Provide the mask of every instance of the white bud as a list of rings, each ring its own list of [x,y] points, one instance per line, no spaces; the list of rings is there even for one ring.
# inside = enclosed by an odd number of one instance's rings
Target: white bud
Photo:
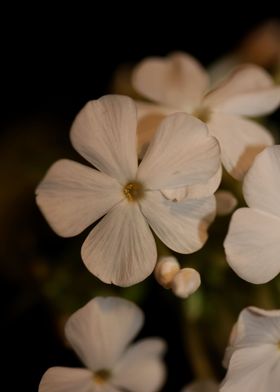
[[[230,214],[236,206],[237,204],[237,200],[233,194],[231,192],[227,191],[220,190],[215,193],[217,208],[217,215],[221,216]]]
[[[174,277],[172,283],[172,290],[176,296],[183,298],[187,298],[188,297],[198,289],[201,283],[200,275],[195,269],[189,268],[182,268]]]
[[[159,260],[155,268],[155,277],[159,284],[166,288],[170,288],[171,286],[172,281],[177,272],[180,270],[180,266],[176,258],[172,256],[164,256]]]

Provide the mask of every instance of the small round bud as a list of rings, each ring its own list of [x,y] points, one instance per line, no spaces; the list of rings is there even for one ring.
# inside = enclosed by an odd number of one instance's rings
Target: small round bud
[[[186,298],[188,297],[198,289],[201,283],[200,275],[195,269],[189,268],[183,268],[175,275],[172,281],[172,290],[176,296],[180,297],[181,298]]]
[[[157,264],[155,268],[155,277],[159,284],[163,286],[165,288],[170,288],[172,283],[172,281],[177,272],[180,270],[180,266],[176,258],[172,256],[163,256],[165,257],[161,257]]]
[[[216,200],[217,206],[217,215],[222,216],[230,214],[233,211],[237,204],[237,200],[234,195],[231,192],[227,191],[221,190],[215,193]]]

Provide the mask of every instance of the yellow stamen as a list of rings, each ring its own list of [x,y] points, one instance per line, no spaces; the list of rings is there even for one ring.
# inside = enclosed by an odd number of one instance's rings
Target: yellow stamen
[[[108,380],[111,376],[111,375],[110,371],[105,369],[101,369],[101,370],[94,372],[93,377],[94,382],[98,384],[103,384],[108,381]]]
[[[144,190],[142,184],[132,181],[133,182],[129,182],[123,189],[123,192],[126,197],[128,200],[129,201],[134,201],[139,199],[143,197],[144,193]]]

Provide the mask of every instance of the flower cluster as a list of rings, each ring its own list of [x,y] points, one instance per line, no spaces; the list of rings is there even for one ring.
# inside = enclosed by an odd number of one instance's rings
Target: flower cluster
[[[91,166],[64,159],[53,164],[35,191],[37,203],[52,229],[60,236],[71,237],[79,234],[94,223],[82,246],[81,257],[88,270],[105,283],[126,287],[144,281],[154,270],[156,279],[163,287],[171,289],[175,295],[185,299],[199,288],[201,282],[200,273],[193,268],[181,268],[173,253],[191,254],[202,248],[208,237],[208,228],[217,215],[231,214],[237,204],[237,198],[227,190],[219,189],[222,178],[222,166],[234,181],[243,181],[243,194],[248,207],[239,208],[234,212],[224,244],[226,257],[230,267],[242,278],[251,283],[266,283],[280,273],[280,146],[275,145],[270,131],[253,118],[272,113],[280,105],[280,88],[266,71],[258,65],[240,65],[214,85],[199,62],[185,53],[174,53],[165,58],[146,58],[133,70],[132,81],[135,90],[147,100],[135,101],[128,96],[110,95],[88,102],[75,119],[70,134],[73,147]],[[165,375],[162,359],[164,344],[160,338],[146,339],[128,346],[143,324],[143,314],[135,305],[123,299],[110,297],[94,299],[70,317],[66,325],[66,337],[88,369],[51,368],[44,375],[39,388],[40,392],[54,391],[109,392],[126,391],[131,392],[158,391],[163,383]],[[207,391],[278,391],[280,383],[280,311],[268,311],[250,307],[242,311],[232,333],[224,362],[229,369],[221,385],[208,379],[185,387],[184,392]],[[169,252],[163,257],[162,249]]]

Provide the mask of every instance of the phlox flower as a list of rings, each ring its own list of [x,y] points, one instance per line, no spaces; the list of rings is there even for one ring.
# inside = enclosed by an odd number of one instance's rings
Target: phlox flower
[[[252,166],[244,178],[243,189],[243,195],[249,208],[241,208],[236,210],[232,216],[228,232],[224,244],[227,260],[232,269],[242,278],[252,283],[266,283],[275,277],[280,271],[280,261],[279,257],[280,251],[280,145],[272,146],[267,148],[257,156]]]
[[[142,140],[142,149],[148,143],[154,124],[165,115],[177,111],[182,111],[197,117],[208,124],[210,133],[218,139],[221,149],[221,159],[226,170],[236,179],[242,179],[252,162],[255,155],[265,147],[273,144],[273,140],[269,132],[261,125],[245,117],[252,117],[266,115],[275,110],[280,105],[280,86],[276,86],[268,73],[260,67],[253,65],[246,65],[238,67],[214,89],[209,92],[209,79],[207,73],[195,59],[185,53],[174,53],[165,58],[153,57],[145,59],[135,68],[132,81],[135,89],[145,97],[157,103],[157,105],[139,103],[142,112],[140,122],[139,130]]]
[[[248,307],[241,312],[237,322],[232,331],[224,362],[228,369],[226,376],[220,388],[220,392],[245,392],[249,391],[262,392],[278,392],[280,384],[280,310],[264,310],[253,307]]]
[[[162,359],[166,344],[159,338],[147,338],[135,343],[130,344],[143,324],[143,313],[138,307],[129,301],[115,297],[96,297],[72,315],[66,323],[65,332],[69,342],[87,368],[76,368],[54,367],[47,370],[40,383],[39,392],[155,392],[159,390],[165,379],[165,369]]]
[[[176,203],[168,200],[161,190],[170,190],[186,186],[197,186],[207,181],[216,173],[220,165],[219,147],[217,141],[209,134],[206,126],[199,120],[183,113],[179,113],[166,117],[159,127],[141,163],[138,166],[136,133],[137,125],[136,106],[132,99],[124,96],[112,95],[88,103],[77,116],[73,124],[70,136],[74,148],[98,170],[64,159],[53,164],[36,190],[38,204],[50,225],[57,234],[66,237],[77,235],[98,219],[106,215],[91,231],[83,244],[81,254],[86,267],[104,282],[127,287],[144,279],[153,271],[157,258],[156,244],[150,228],[170,248],[181,253],[191,253],[202,247],[207,238],[207,228],[215,213],[215,199],[213,194],[202,198],[187,197],[182,203]]]

